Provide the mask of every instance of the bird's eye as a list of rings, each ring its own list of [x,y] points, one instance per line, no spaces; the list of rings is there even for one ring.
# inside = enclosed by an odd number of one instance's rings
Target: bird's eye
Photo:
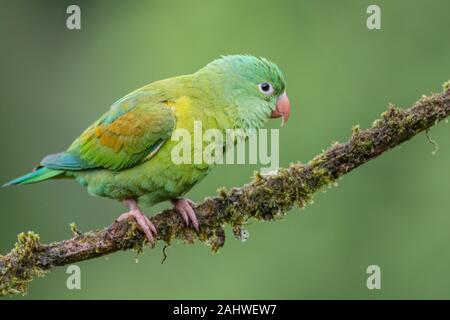
[[[259,85],[259,90],[263,93],[267,95],[268,95],[272,94],[274,90],[273,89],[272,85],[269,83],[265,82],[260,84]]]

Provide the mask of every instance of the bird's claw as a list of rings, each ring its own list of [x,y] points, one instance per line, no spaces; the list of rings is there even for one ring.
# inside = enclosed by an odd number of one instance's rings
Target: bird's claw
[[[128,205],[129,204],[127,201],[127,206],[129,207],[130,211],[124,213],[117,218],[116,221],[120,221],[132,219],[136,222],[137,226],[145,235],[152,248],[155,244],[155,238],[157,234],[156,228],[146,215],[138,208],[135,202],[133,204],[135,205]]]
[[[174,206],[174,210],[178,212],[180,214],[184,221],[187,226],[189,225],[189,222],[191,222],[194,228],[198,233],[199,231],[199,224],[195,212],[193,208],[194,204],[194,202],[188,199],[180,198],[179,199],[175,199],[171,200],[171,202]]]

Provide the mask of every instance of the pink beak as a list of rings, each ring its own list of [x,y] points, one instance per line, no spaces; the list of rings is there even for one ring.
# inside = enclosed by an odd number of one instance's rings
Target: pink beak
[[[275,110],[271,113],[271,118],[277,118],[282,117],[282,121],[281,126],[282,126],[286,123],[287,123],[290,113],[290,103],[286,93],[284,93],[278,97]]]

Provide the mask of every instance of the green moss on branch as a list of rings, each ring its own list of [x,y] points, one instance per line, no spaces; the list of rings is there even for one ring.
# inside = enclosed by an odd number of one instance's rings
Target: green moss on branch
[[[198,239],[216,251],[224,245],[225,239],[224,225],[228,224],[232,226],[234,234],[242,237],[244,224],[250,219],[271,221],[281,217],[295,205],[303,207],[311,201],[316,192],[336,182],[338,178],[372,159],[410,139],[419,133],[427,130],[450,114],[450,81],[443,85],[444,92],[427,97],[423,96],[412,108],[402,110],[392,105],[373,124],[372,128],[362,131],[359,126],[353,127],[351,139],[344,143],[335,143],[328,149],[315,157],[307,164],[295,163],[286,168],[279,169],[277,173],[269,175],[256,174],[250,183],[240,188],[220,189],[217,196],[206,199],[195,208],[200,224],[200,233],[196,234],[193,229],[186,227],[178,214],[170,209],[164,211],[150,218],[158,230],[158,240],[169,244],[175,239],[181,239],[188,243]],[[133,223],[115,222],[109,227],[80,234],[75,225],[70,226],[75,236],[71,239],[49,244],[41,244],[37,235],[31,232],[20,234],[15,248],[5,256],[0,256],[0,295],[8,295],[26,292],[27,285],[34,277],[43,275],[54,266],[61,266],[109,254],[121,250],[134,249],[140,251],[143,247],[145,239]]]

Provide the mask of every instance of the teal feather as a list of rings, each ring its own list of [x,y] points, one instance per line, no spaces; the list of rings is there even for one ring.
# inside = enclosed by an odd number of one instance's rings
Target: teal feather
[[[16,185],[20,185],[33,183],[38,182],[52,178],[64,173],[64,171],[59,170],[55,170],[43,167],[42,167],[34,171],[29,173],[25,175],[10,181],[1,186],[6,187]]]
[[[52,154],[47,156],[41,161],[41,165],[45,167],[50,169],[61,170],[79,170],[88,169],[96,167],[95,165],[89,165],[89,163],[81,159],[79,155],[67,152],[60,152],[62,153]]]

